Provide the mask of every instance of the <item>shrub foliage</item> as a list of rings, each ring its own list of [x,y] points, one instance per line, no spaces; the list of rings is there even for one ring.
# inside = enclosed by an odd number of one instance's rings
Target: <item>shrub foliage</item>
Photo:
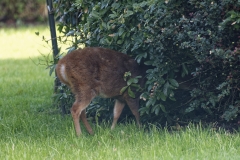
[[[147,81],[145,87],[145,91],[141,96],[141,106],[140,110],[143,122],[149,122],[166,123],[171,124],[177,122],[199,121],[201,120],[205,121],[232,122],[238,120],[240,107],[240,62],[240,4],[238,0],[225,0],[221,1],[215,0],[193,0],[185,1],[171,0],[167,1],[163,0],[149,0],[145,1],[135,0],[124,0],[120,1],[110,0],[103,0],[99,1],[93,0],[55,0],[56,14],[56,18],[59,22],[58,26],[58,30],[66,36],[59,38],[62,43],[71,37],[71,45],[68,52],[75,49],[81,44],[87,46],[100,46],[109,48],[126,53],[135,58],[138,63],[143,63],[149,66],[147,73]],[[96,112],[103,118],[108,117],[110,113],[107,105],[112,104],[112,100],[102,100],[96,99],[89,108],[89,113],[96,116]],[[68,98],[69,94],[63,93],[59,94],[60,98]]]

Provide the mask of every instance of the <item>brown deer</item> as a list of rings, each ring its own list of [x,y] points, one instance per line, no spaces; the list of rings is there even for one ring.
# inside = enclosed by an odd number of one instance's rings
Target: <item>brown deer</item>
[[[114,98],[116,99],[114,107],[114,117],[111,128],[112,129],[114,128],[123,109],[126,103],[129,106],[132,112],[136,119],[137,124],[140,125],[140,118],[138,110],[139,108],[139,97],[140,93],[136,92],[136,98],[132,98],[128,95],[127,91],[121,94],[120,95],[120,91],[123,87],[128,85],[124,79],[124,74],[129,71],[131,72],[131,76],[134,77],[141,75],[144,75],[144,72],[137,63],[127,55],[119,52],[104,48],[92,47],[88,47],[83,49],[79,49],[71,52],[61,59],[59,61],[57,65],[56,70],[57,75],[61,82],[69,86],[71,90],[75,96],[75,101],[72,106],[71,111],[76,132],[77,136],[81,134],[81,130],[79,120],[80,117],[89,133],[89,134],[93,134],[92,129],[87,120],[86,115],[86,109],[95,96],[99,96],[105,98]],[[141,87],[144,83],[141,77],[140,83]]]

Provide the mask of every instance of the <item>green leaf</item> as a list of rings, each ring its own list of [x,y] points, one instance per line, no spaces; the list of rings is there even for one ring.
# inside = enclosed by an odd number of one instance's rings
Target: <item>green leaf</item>
[[[147,61],[143,63],[146,65],[152,65],[153,63],[153,61]]]
[[[166,97],[167,98],[164,94],[165,93],[161,92],[158,94],[158,96],[162,101],[166,101]]]
[[[165,109],[164,105],[160,104],[160,106],[161,110],[165,113],[167,113],[166,109]]]
[[[94,11],[93,10],[90,14],[90,16],[95,17],[93,18],[101,19],[101,18],[98,14],[98,12]]]
[[[169,82],[166,82],[163,88],[163,92],[165,96],[168,96]]]
[[[179,87],[179,86],[178,82],[174,79],[168,79],[171,85],[175,87]]]
[[[131,78],[127,81],[127,84],[128,86],[132,84],[134,80],[135,79]]]
[[[122,40],[118,40],[117,43],[118,44],[122,44],[124,42]]]
[[[146,107],[149,107],[152,103],[152,101],[153,103],[152,98],[148,100],[146,104]]]
[[[146,99],[150,98],[149,97],[149,93],[145,92],[141,94],[140,97],[142,97]]]
[[[140,85],[138,84],[131,84],[131,87],[140,88]]]
[[[136,56],[135,60],[139,63],[140,63],[143,56],[139,54],[139,55]]]
[[[74,35],[75,31],[73,30],[69,31],[66,35],[66,36],[70,36]]]
[[[154,105],[151,110],[151,114],[152,113],[154,112],[157,116],[158,114],[160,110],[160,109],[159,105]]]
[[[112,19],[117,17],[117,15],[115,14],[109,14],[109,17],[112,18]]]
[[[158,115],[159,114],[160,108],[158,106],[155,110],[155,114]]]
[[[155,104],[156,100],[155,98],[151,98],[147,101],[146,106],[146,107],[150,107],[152,105],[153,106]]]
[[[116,1],[110,6],[115,9],[116,9],[120,7],[121,5],[120,4],[122,3],[117,3],[117,1]]]
[[[57,65],[52,65],[50,68],[49,75],[51,76],[54,71],[55,71],[55,66]]]
[[[173,97],[169,97],[170,100],[175,101],[177,100]]]
[[[133,83],[136,83],[134,84],[138,83],[138,78],[133,78]]]
[[[126,15],[125,13],[124,16],[125,18],[130,16],[134,14],[134,12],[132,11],[128,11],[130,10],[126,11]]]
[[[147,53],[145,52],[146,53],[138,54],[135,59],[140,65],[140,63],[142,58],[146,58],[147,57]]]
[[[183,76],[188,75],[188,71],[185,64],[182,64],[182,71],[183,69],[182,73],[182,77],[185,77]]]
[[[67,54],[68,53],[69,53],[76,49],[73,45],[72,47],[67,48],[68,50]]]
[[[123,87],[120,91],[121,96],[126,90],[128,86]]]
[[[123,27],[120,27],[118,31],[118,35],[121,36],[124,32],[124,31]]]
[[[142,114],[147,113],[148,115],[150,108],[144,107],[143,107],[139,109],[140,115],[144,115]]]
[[[128,94],[131,98],[135,98],[135,95],[132,91],[130,87],[128,87]]]
[[[107,24],[104,22],[102,22],[102,24],[103,28],[107,29]]]
[[[151,113],[155,112],[155,110],[157,107],[157,105],[154,105],[151,109]]]

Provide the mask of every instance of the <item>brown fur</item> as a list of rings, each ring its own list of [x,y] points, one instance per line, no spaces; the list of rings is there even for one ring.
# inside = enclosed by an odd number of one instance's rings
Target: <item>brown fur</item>
[[[114,119],[111,128],[112,130],[114,128],[125,104],[129,106],[136,119],[138,125],[140,124],[139,119],[139,114],[138,110],[139,106],[139,93],[136,93],[138,97],[134,99],[130,97],[126,91],[123,95],[120,95],[120,89],[127,85],[123,78],[124,77],[124,73],[130,71],[133,77],[137,76],[142,75],[142,71],[139,66],[135,61],[125,54],[108,49],[102,48],[89,47],[82,49],[76,50],[68,54],[64,58],[60,59],[57,65],[56,70],[57,75],[60,80],[71,88],[71,90],[75,95],[75,101],[71,109],[71,113],[73,118],[76,134],[80,136],[81,132],[79,121],[80,117],[90,134],[94,133],[93,132],[86,118],[86,114],[85,110],[91,101],[94,97],[99,96],[106,98],[116,98],[114,109]]]

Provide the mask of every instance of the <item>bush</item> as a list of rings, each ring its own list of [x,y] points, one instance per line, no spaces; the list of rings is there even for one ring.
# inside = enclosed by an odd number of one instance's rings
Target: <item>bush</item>
[[[46,0],[1,0],[0,5],[0,11],[1,9],[0,16],[0,20],[4,22],[14,22],[18,21],[29,22],[43,22],[47,17],[46,4]]]
[[[107,0],[97,1],[93,0],[89,1],[82,0],[70,1],[64,0],[55,2],[57,13],[56,19],[59,20],[58,29],[60,32],[64,33],[66,37],[73,37],[72,44],[68,52],[76,49],[78,45],[82,44],[86,46],[100,46],[109,48],[123,52],[128,54],[136,59],[138,63],[143,63],[149,66],[145,91],[142,95],[142,100],[140,110],[143,122],[155,122],[164,124],[167,122],[169,124],[192,121],[213,121],[224,122],[238,119],[240,102],[239,85],[240,36],[239,32],[240,22],[240,5],[237,0],[226,0],[222,1],[210,0],[204,0],[200,1],[194,0],[185,1],[171,0],[167,1],[149,0],[143,2],[139,0],[125,0],[121,1]],[[62,43],[65,40],[61,38]]]

